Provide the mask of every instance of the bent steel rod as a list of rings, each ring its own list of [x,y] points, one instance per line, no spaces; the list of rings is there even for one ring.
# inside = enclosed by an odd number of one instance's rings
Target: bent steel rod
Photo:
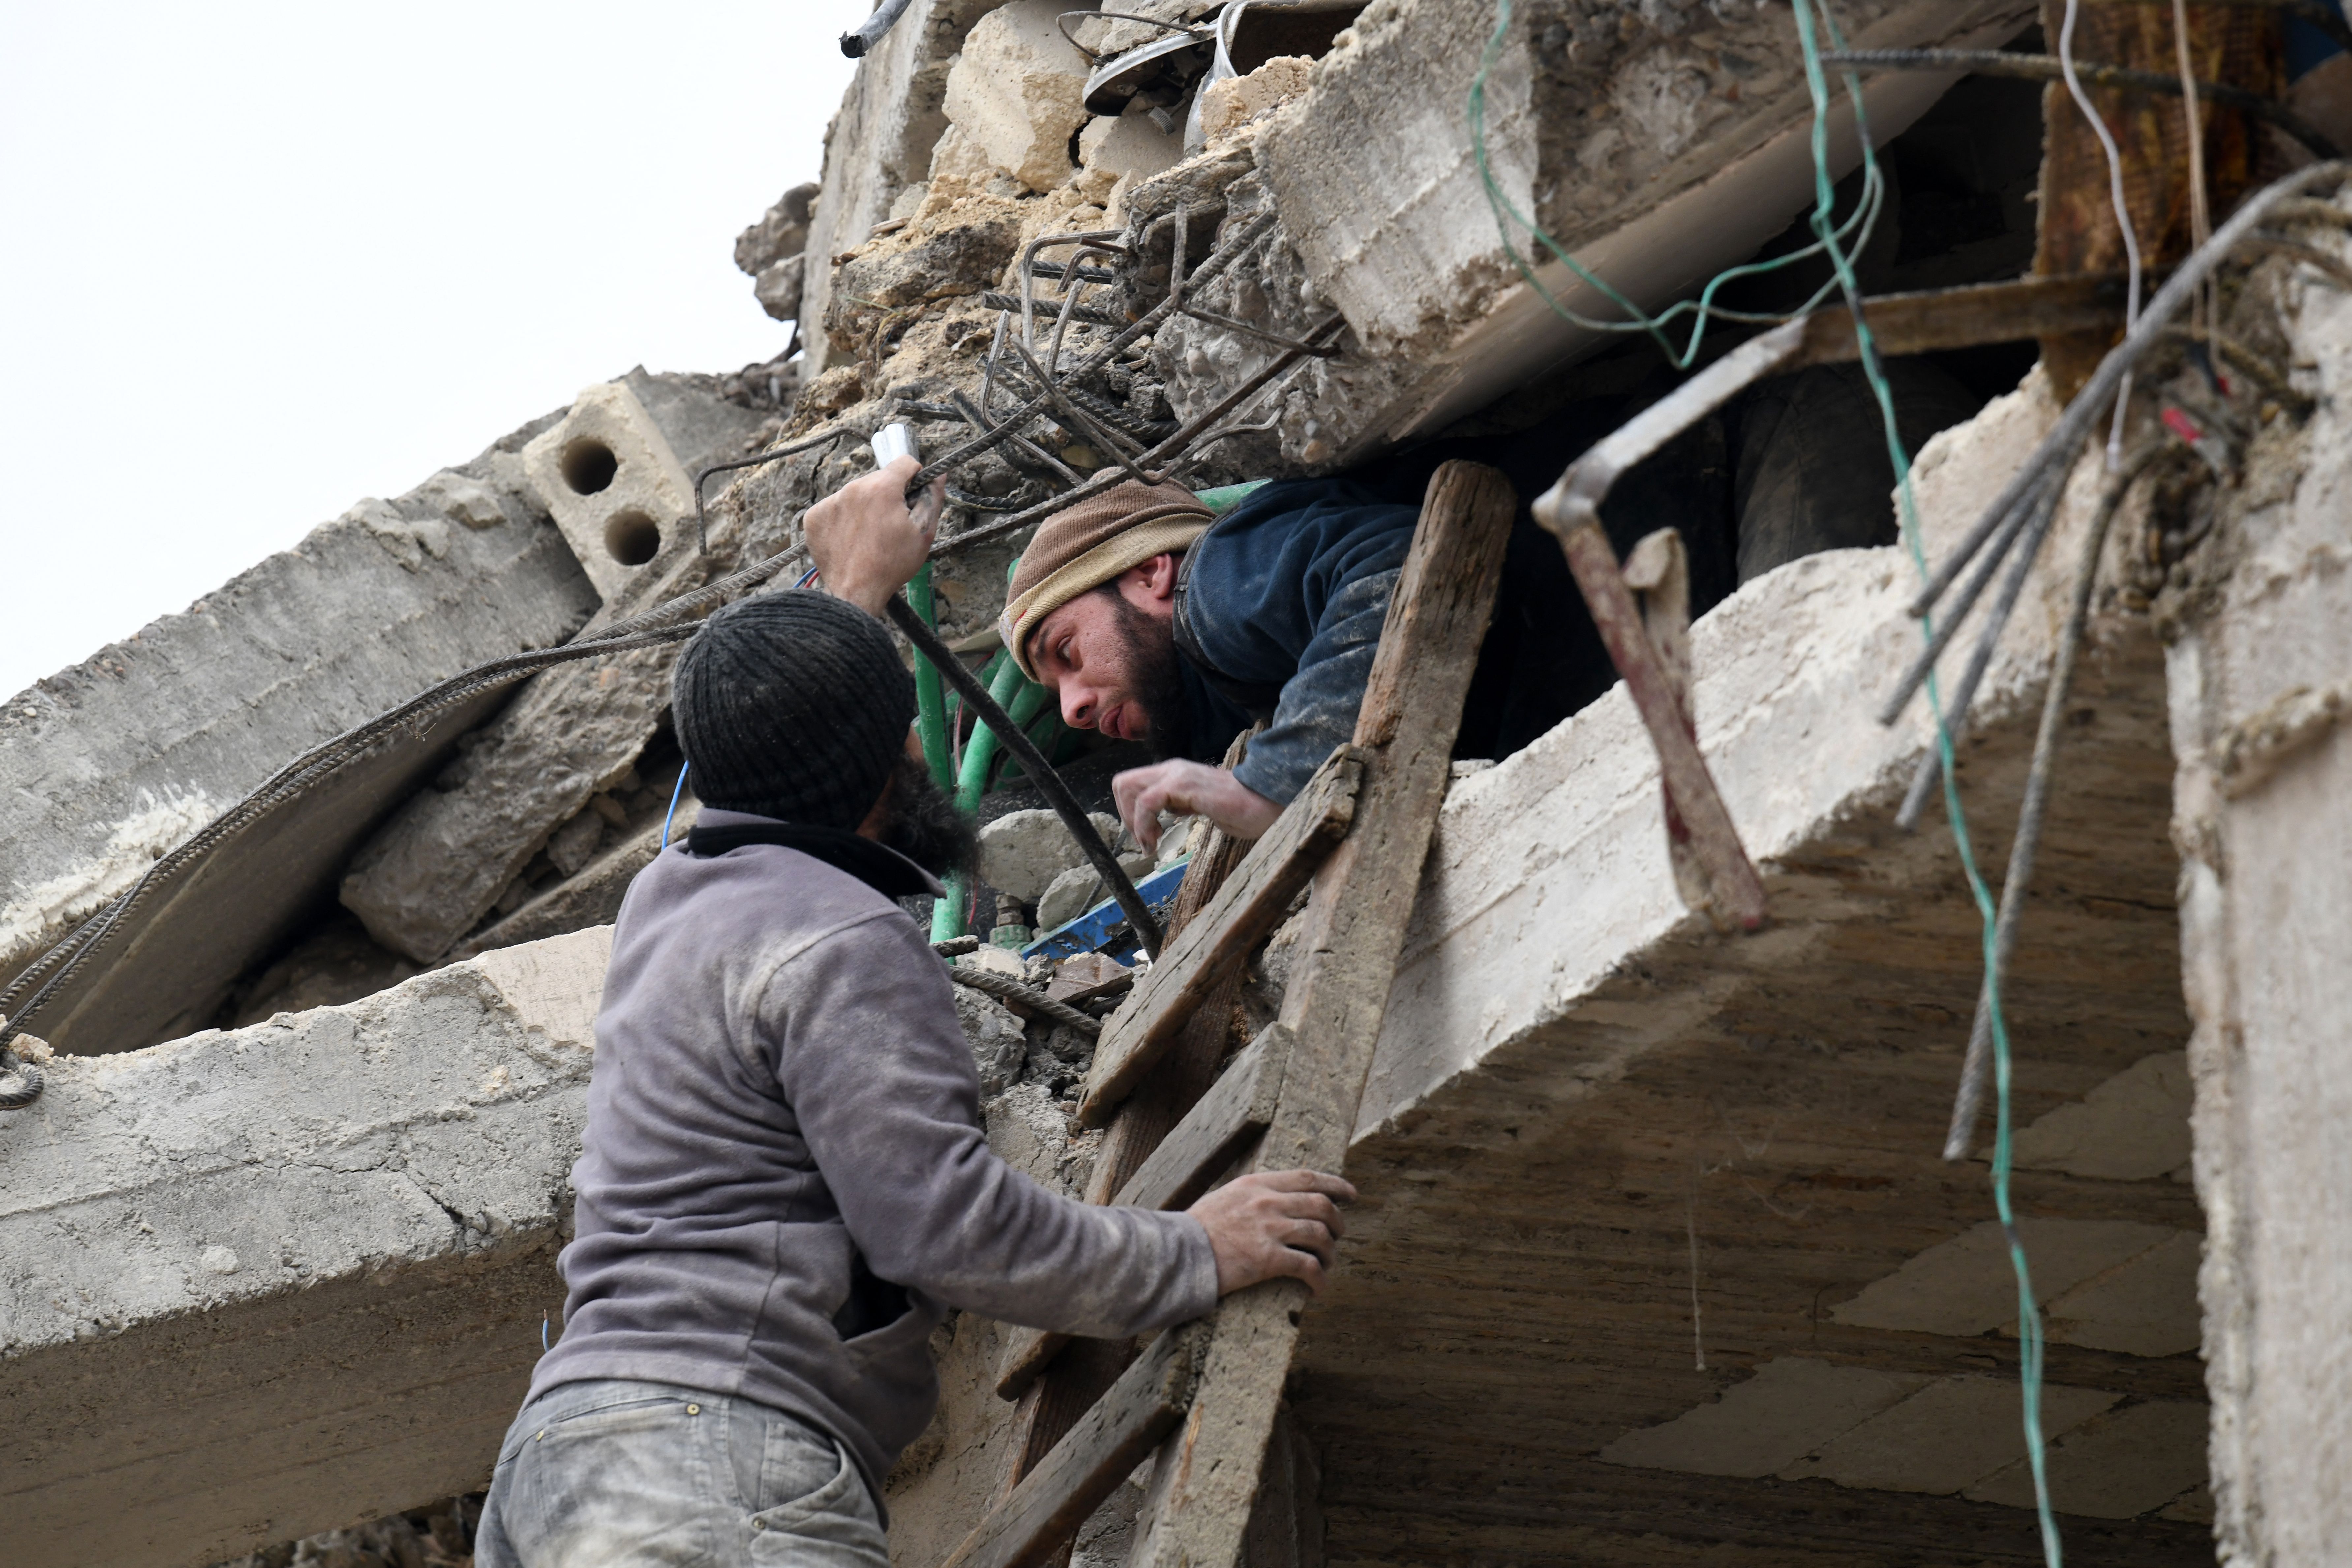
[[[1765,919],[1765,891],[1697,747],[1690,712],[1677,697],[1663,660],[1645,626],[1601,522],[1598,510],[1619,477],[1751,384],[1785,367],[1802,349],[1808,325],[1801,318],[1753,338],[1593,447],[1533,504],[1536,521],[1558,538],[1595,623],[1654,742],[1669,803],[1668,834],[1686,842],[1709,878],[1711,913],[1748,930],[1758,929]]]

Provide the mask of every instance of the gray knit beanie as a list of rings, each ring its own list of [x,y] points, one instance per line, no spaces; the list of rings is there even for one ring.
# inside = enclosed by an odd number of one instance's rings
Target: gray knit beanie
[[[852,830],[867,816],[890,776],[917,710],[914,683],[880,622],[846,602],[817,591],[793,590],[750,598],[718,611],[686,645],[673,675],[673,719],[696,795],[707,806]]]

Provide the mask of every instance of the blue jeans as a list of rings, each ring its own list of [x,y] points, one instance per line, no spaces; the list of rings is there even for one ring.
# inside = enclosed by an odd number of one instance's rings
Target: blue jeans
[[[794,1568],[889,1568],[884,1531],[867,1484],[845,1450],[830,1436],[794,1416],[751,1401],[650,1382],[598,1381],[560,1384],[523,1405],[502,1445],[477,1538],[477,1568],[646,1568],[653,1564],[791,1565]]]

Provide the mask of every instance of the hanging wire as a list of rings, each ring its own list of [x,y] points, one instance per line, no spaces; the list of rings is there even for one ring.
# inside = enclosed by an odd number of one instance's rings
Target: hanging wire
[[[2140,308],[2142,259],[2125,191],[2120,152],[2110,130],[2092,102],[2080,79],[2072,48],[2081,0],[2067,0],[2058,44],[2058,56],[2068,91],[2092,128],[2102,147],[2108,172],[2111,202],[2126,252],[2127,270],[2126,332],[2137,324]],[[2126,375],[2117,395],[2106,447],[2106,462],[2110,474],[2120,470],[2122,434],[2131,395],[2131,379]],[[2195,123],[2193,77],[2188,77],[2184,67],[2184,95],[2190,102],[2191,124]]]
[[[1574,326],[1599,332],[1647,332],[1676,370],[1686,370],[1696,363],[1709,321],[1776,325],[1813,311],[1839,289],[1834,275],[1792,312],[1754,313],[1715,305],[1716,292],[1738,279],[1769,273],[1827,253],[1829,244],[1853,238],[1856,252],[1865,246],[1884,206],[1885,185],[1874,161],[1865,160],[1864,185],[1853,213],[1829,235],[1783,256],[1729,268],[1710,279],[1696,300],[1678,300],[1652,317],[1602,278],[1588,269],[1540,225],[1512,204],[1493,174],[1488,151],[1486,99],[1487,82],[1503,49],[1512,18],[1512,0],[1497,0],[1497,20],[1470,88],[1466,110],[1475,163],[1504,250],[1517,272],[1553,311]],[[1512,237],[1513,225],[1525,231],[1582,283],[1599,292],[1624,314],[1612,321],[1586,316],[1566,305],[1542,282]],[[1692,317],[1689,341],[1677,350],[1665,328],[1685,316]]]
[[[2182,84],[2183,111],[2187,139],[2192,249],[2204,244],[2210,237],[2210,217],[2200,110],[2196,95],[2187,0],[2172,0],[2177,64]],[[2201,331],[2214,322],[2212,285],[2209,284],[2194,303],[2191,326]]]
[[[1932,674],[1927,681],[1948,812],[1968,887],[1977,906],[1981,928],[1984,971],[1981,997],[1995,1056],[1997,1129],[1992,1173],[1993,1195],[2016,1279],[2019,1311],[2021,1426],[2035,1490],[2038,1521],[2046,1568],[2062,1568],[2063,1548],[2050,1501],[2041,1405],[2043,1360],[2042,1327],[2011,1202],[2011,1046],[2001,1000],[1997,910],[1977,862],[1953,769],[1953,736],[1944,719],[1940,695]],[[1827,152],[1830,95],[1815,30],[1814,0],[1791,0],[1813,109],[1812,137],[1816,195],[1813,227],[1823,242],[1854,321],[1862,369],[1880,408],[1887,452],[1897,478],[1903,537],[1923,580],[1927,574],[1922,529],[1889,384],[1865,318],[1861,287],[1851,259],[1835,239]],[[1843,74],[1866,170],[1875,166],[1859,79],[1850,68]],[[1834,46],[1844,47],[1836,25],[1824,5],[1822,18]]]

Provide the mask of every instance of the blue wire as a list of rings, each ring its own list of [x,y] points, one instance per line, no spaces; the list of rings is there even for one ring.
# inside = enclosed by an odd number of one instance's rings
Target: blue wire
[[[673,790],[673,794],[665,820],[660,847],[666,850],[670,838],[671,827],[690,764],[682,763],[680,773]]]

